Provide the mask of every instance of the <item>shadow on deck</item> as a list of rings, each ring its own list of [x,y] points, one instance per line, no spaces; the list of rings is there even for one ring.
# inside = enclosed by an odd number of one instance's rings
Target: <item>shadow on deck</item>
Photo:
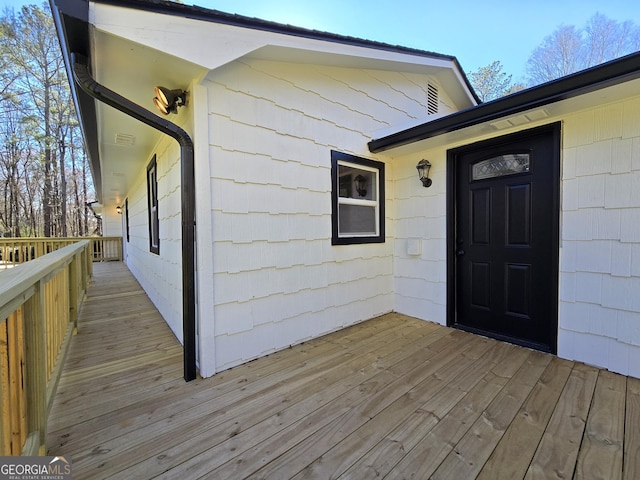
[[[78,335],[74,338],[50,418],[48,438],[49,454],[71,456],[74,478],[279,479],[300,478],[435,478],[458,479],[579,478],[640,479],[640,381],[548,355],[396,314],[386,315],[212,376],[185,384],[182,375],[182,348],[123,263],[95,264],[94,278],[81,313]]]

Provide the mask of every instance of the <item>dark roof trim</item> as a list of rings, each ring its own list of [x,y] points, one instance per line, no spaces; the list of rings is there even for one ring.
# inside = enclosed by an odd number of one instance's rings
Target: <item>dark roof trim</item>
[[[640,77],[640,51],[583,71],[482,104],[381,138],[372,140],[368,144],[370,152],[377,153],[465,128],[557,102],[629,81]]]

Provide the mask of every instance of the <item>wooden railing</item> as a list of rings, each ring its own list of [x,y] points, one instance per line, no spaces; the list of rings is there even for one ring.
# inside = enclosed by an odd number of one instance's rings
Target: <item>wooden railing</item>
[[[44,455],[47,419],[71,338],[77,327],[78,313],[92,274],[92,242],[84,239],[28,262],[0,272],[0,456],[17,455]]]
[[[7,268],[29,261],[67,246],[83,240],[89,240],[91,243],[91,255],[92,261],[122,261],[122,237],[98,237],[76,238],[49,238],[38,237],[34,238],[0,238],[0,269]]]
[[[122,246],[122,237],[93,237],[89,239],[92,243],[92,258],[94,262],[103,261],[122,261],[123,257]]]

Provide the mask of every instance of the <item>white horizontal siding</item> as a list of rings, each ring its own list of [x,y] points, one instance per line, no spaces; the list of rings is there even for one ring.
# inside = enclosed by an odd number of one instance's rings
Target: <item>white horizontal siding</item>
[[[442,149],[394,159],[396,207],[395,211],[396,235],[394,253],[394,285],[395,311],[442,324],[446,324],[446,289],[447,285],[446,244],[446,151]],[[427,158],[432,164],[429,177],[433,179],[432,187],[427,188],[423,187],[417,176],[416,165],[421,158]]]
[[[386,244],[331,246],[331,194],[330,153],[331,149],[375,159],[365,148],[374,132],[400,122],[410,121],[426,114],[426,87],[429,77],[388,72],[371,72],[355,69],[258,61],[236,62],[210,74],[204,85],[208,88],[211,188],[214,248],[213,291],[216,325],[216,362],[218,371],[392,310],[394,305],[393,265],[394,205],[393,165],[387,164]]]
[[[149,231],[146,174],[146,167],[151,160],[150,156],[128,193],[130,240],[126,247],[128,254],[127,265],[179,340],[182,341],[182,283],[181,254],[182,248],[181,237],[180,158],[178,144],[173,140],[165,136],[153,151],[156,155],[158,178],[158,201],[160,245],[160,255],[152,254],[149,250]]]
[[[640,99],[636,98],[565,117],[563,125],[564,136],[562,196],[562,258],[560,268],[560,307],[558,353],[563,357],[601,366],[620,373],[640,377],[640,268],[640,199],[640,163],[637,159],[640,145]]]

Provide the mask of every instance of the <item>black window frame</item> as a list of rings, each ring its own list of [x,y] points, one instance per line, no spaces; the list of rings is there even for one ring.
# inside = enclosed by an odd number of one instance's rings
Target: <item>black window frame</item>
[[[332,245],[345,245],[360,244],[381,243],[385,243],[385,163],[333,150],[331,152],[331,185],[332,213],[331,217],[332,221]],[[339,166],[341,162],[357,165],[377,170],[377,195],[378,231],[376,235],[340,235],[339,230],[339,193],[340,187],[339,170]]]
[[[148,208],[149,232],[149,246],[150,252],[159,255],[160,253],[159,217],[158,209],[157,167],[156,155],[154,155],[149,163],[147,167],[147,186]]]

